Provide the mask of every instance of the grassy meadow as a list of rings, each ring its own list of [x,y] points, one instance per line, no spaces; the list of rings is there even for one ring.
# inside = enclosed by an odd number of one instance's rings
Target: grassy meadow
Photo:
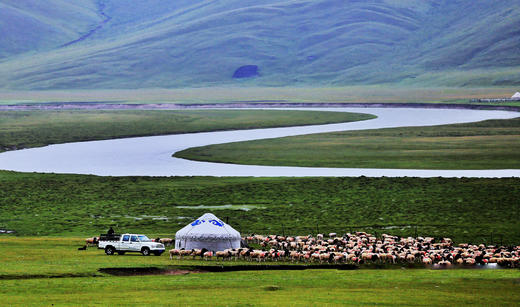
[[[79,252],[76,247],[82,244],[82,238],[27,237],[21,238],[6,236],[0,238],[0,261],[4,264],[0,268],[0,300],[8,306],[77,305],[87,306],[100,305],[154,305],[158,306],[210,304],[220,306],[233,306],[256,305],[267,306],[287,304],[292,306],[345,305],[375,305],[382,304],[390,306],[476,305],[510,306],[517,303],[520,298],[520,271],[516,269],[500,270],[473,270],[469,269],[447,270],[413,269],[397,266],[393,269],[340,270],[334,269],[319,269],[292,271],[246,271],[215,273],[188,273],[192,266],[247,264],[242,262],[230,263],[215,260],[207,261],[186,259],[180,260],[169,260],[168,255],[144,257],[138,254],[121,256],[107,256],[100,250],[92,248]],[[132,276],[111,276],[98,270],[104,268],[133,268],[149,267],[183,271],[178,275]]]
[[[229,223],[242,233],[315,234],[319,232],[339,232],[364,230],[381,234],[449,236],[460,242],[472,242],[514,244],[520,243],[520,212],[517,201],[520,196],[520,181],[515,178],[489,179],[447,178],[251,178],[173,177],[99,177],[95,176],[23,173],[0,171],[0,229],[14,230],[18,236],[93,236],[105,231],[111,224],[118,231],[131,231],[170,236],[185,225],[206,212],[212,212],[223,219],[229,218]]]
[[[520,298],[519,283],[519,272],[515,270],[500,271],[454,270],[437,271],[425,270],[373,270],[367,271],[308,270],[304,271],[280,271],[211,273],[191,274],[176,276],[150,276],[87,278],[62,278],[0,281],[2,288],[0,299],[10,306],[72,305],[93,306],[103,305],[118,306],[135,304],[161,306],[183,305],[244,306],[276,306],[280,305],[301,306],[334,306],[357,305],[416,306],[454,306],[477,305],[510,306],[517,304]]]
[[[184,133],[207,131],[242,129],[319,124],[343,122],[371,119],[374,115],[332,112],[292,111],[250,110],[159,110],[152,111],[140,110],[125,111],[121,110],[91,110],[45,111],[6,111],[0,112],[0,151],[10,149],[36,147],[52,144],[79,141],[100,140],[126,137]]]
[[[520,118],[506,120],[490,120],[474,123],[424,127],[410,127],[328,133],[223,144],[192,148],[177,152],[174,156],[194,160],[243,164],[326,167],[433,169],[520,169]]]

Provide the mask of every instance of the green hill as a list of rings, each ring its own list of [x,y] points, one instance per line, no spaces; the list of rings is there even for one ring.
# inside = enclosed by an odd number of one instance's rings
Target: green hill
[[[142,88],[228,85],[251,86],[327,86],[388,83],[428,86],[503,86],[520,85],[520,5],[516,0],[489,1],[437,0],[305,0],[275,1],[225,0],[221,1],[189,0],[172,1],[154,0],[85,0],[78,4],[70,4],[64,0],[47,1],[45,6],[34,0],[22,5],[13,0],[0,0],[0,88],[15,89]],[[234,72],[243,65],[257,65],[259,75],[251,78],[233,78]]]
[[[2,0],[0,3],[0,61],[8,57],[29,52],[33,54],[54,49],[61,45],[73,40],[89,30],[92,25],[100,22],[100,17],[97,13],[97,5],[90,1],[81,1],[81,4],[63,0],[52,0],[44,1],[30,0],[26,1],[8,0]]]

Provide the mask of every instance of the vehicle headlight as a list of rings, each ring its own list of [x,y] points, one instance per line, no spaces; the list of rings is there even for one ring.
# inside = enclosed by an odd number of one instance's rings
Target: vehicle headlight
[[[162,244],[157,244],[156,243],[155,248],[164,248],[164,245]]]

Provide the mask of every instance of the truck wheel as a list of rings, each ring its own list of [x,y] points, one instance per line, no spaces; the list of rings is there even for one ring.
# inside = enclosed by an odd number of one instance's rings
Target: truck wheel
[[[146,247],[144,247],[141,251],[141,252],[143,256],[147,256],[150,255],[150,249]]]
[[[126,253],[123,251],[118,251],[118,255],[123,255]]]
[[[105,249],[105,253],[108,255],[113,255],[115,251],[115,248],[111,246],[107,246]]]

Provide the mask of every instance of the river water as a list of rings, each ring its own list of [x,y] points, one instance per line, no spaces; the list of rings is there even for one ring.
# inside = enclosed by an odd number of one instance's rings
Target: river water
[[[91,174],[105,176],[272,176],[304,177],[309,176],[330,176],[405,177],[520,177],[520,170],[421,170],[399,169],[371,169],[257,166],[190,161],[171,157],[172,153],[192,147],[241,141],[281,137],[315,133],[411,126],[427,126],[480,121],[490,119],[506,119],[520,116],[518,112],[450,109],[388,108],[298,108],[304,110],[369,113],[378,116],[376,119],[358,122],[296,127],[214,132],[132,138],[59,144],[36,148],[0,153],[0,169],[24,172]]]

